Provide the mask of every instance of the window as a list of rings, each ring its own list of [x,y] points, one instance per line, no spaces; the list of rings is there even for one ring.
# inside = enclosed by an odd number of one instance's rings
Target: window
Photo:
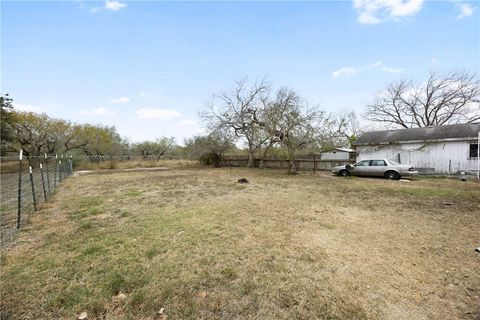
[[[363,160],[365,161],[361,161],[356,164],[357,168],[359,165],[360,167],[363,166],[369,166],[370,160]]]
[[[386,166],[385,161],[383,160],[372,160],[370,166]]]
[[[469,157],[472,158],[477,158],[478,156],[478,144],[475,140],[474,142],[471,142],[469,148]]]

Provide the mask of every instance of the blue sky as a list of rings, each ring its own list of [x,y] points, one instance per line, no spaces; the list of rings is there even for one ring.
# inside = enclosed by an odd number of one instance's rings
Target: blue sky
[[[422,81],[430,70],[465,69],[475,71],[480,70],[480,3],[476,1],[370,0],[301,2],[208,2],[110,1],[59,1],[53,2],[31,1],[1,1],[1,91],[12,95],[18,109],[45,112],[49,115],[74,121],[115,125],[120,133],[134,141],[162,136],[175,136],[178,142],[201,131],[196,111],[203,109],[213,94],[230,88],[234,80],[247,76],[252,80],[266,78],[276,87],[287,86],[294,88],[311,103],[330,111],[349,109],[361,114],[366,103],[389,82],[404,78]]]

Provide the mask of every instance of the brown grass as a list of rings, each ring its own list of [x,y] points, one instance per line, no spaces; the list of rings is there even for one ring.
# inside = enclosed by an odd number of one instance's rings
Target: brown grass
[[[75,164],[75,170],[92,170],[115,169],[120,169],[143,168],[161,167],[178,168],[190,168],[199,166],[198,162],[193,160],[132,160],[124,161],[110,160],[102,161],[97,163],[88,161],[81,161]]]
[[[2,254],[1,311],[13,319],[41,318],[52,319],[74,319],[81,311],[88,311],[89,318],[122,319],[152,319],[163,306],[169,319],[473,319],[480,311],[480,255],[473,250],[480,245],[480,187],[479,183],[440,179],[422,179],[406,182],[359,178],[341,178],[325,174],[290,176],[281,171],[238,168],[206,169],[198,168],[148,172],[131,172],[81,176],[67,180],[51,202],[38,213],[9,250]],[[243,186],[235,182],[243,176],[251,182]],[[125,301],[114,297],[120,292],[126,295]]]

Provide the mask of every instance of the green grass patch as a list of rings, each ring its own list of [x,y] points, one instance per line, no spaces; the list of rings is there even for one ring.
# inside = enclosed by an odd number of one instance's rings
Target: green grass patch
[[[87,218],[85,217],[95,216],[99,214],[100,213],[100,209],[98,208],[87,208],[79,211],[75,211],[70,214],[73,218],[78,219]]]
[[[89,196],[85,197],[82,197],[78,202],[78,206],[81,208],[86,208],[94,206],[99,206],[103,204],[104,203],[104,199],[100,196]]]
[[[84,231],[92,229],[94,225],[92,221],[85,221],[84,223],[83,221],[79,227],[79,230],[82,231]]]
[[[130,216],[130,214],[127,210],[119,209],[114,209],[113,214],[115,216],[119,218],[124,218]]]
[[[104,251],[103,247],[97,244],[90,244],[81,252],[81,256],[83,257],[93,255],[100,253]]]
[[[125,196],[130,197],[138,197],[144,194],[143,193],[143,192],[139,190],[135,189],[128,189],[130,190],[126,190],[128,191],[124,193]]]
[[[149,260],[153,258],[160,253],[160,249],[156,246],[149,248],[145,254],[145,255]]]
[[[112,295],[116,295],[117,294],[125,288],[127,283],[125,278],[124,275],[117,271],[114,271],[108,275],[106,282],[104,285],[105,289]]]

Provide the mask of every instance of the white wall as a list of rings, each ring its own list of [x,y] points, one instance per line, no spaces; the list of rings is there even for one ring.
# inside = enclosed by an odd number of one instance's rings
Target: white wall
[[[387,158],[398,162],[398,154],[400,154],[400,159],[402,164],[411,164],[418,168],[434,168],[436,174],[455,174],[463,170],[476,172],[477,168],[477,159],[469,160],[469,149],[470,141],[451,141],[449,142],[415,143],[395,144],[372,146],[357,146],[357,161],[375,158]]]
[[[332,150],[332,152],[325,152],[321,153],[321,160],[341,160],[348,161],[349,159],[349,154],[348,152],[340,151],[335,151],[335,154]]]

